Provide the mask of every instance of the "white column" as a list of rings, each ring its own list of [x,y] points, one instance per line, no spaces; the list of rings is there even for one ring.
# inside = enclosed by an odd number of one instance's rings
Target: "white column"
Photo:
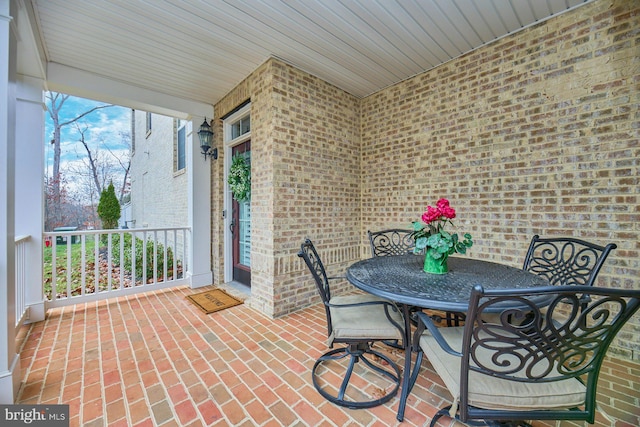
[[[42,237],[44,218],[44,185],[43,181],[44,159],[44,123],[43,80],[25,76],[18,76],[16,112],[16,140],[21,142],[15,146],[16,161],[15,180],[16,184],[15,203],[15,232],[16,236],[30,235],[30,239],[27,243],[27,250],[30,266],[26,272],[26,278],[27,286],[25,300],[29,313],[27,323],[44,320],[45,313],[42,276],[43,278],[43,241]]]
[[[15,263],[14,200],[15,165],[15,122],[16,116],[15,99],[17,43],[11,16],[15,16],[15,3],[8,0],[0,0],[0,404],[14,403],[20,380],[20,362],[15,350]]]
[[[188,223],[191,228],[190,263],[187,274],[190,279],[191,287],[196,288],[213,284],[211,261],[212,246],[211,239],[211,162],[216,161],[209,157],[205,158],[200,152],[197,132],[204,117],[192,117],[190,124],[191,130],[188,134],[186,147],[188,179]]]

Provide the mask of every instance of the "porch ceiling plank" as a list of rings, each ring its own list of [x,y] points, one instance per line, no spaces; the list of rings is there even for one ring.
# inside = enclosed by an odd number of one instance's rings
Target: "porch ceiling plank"
[[[57,32],[57,37],[65,37],[69,43],[75,43],[78,47],[79,54],[99,64],[107,64],[124,54],[119,50],[113,49],[114,46],[126,47],[128,61],[124,65],[128,67],[137,64],[149,70],[173,67],[172,72],[190,72],[190,68],[185,67],[185,62],[189,62],[191,66],[199,66],[191,73],[197,76],[207,71],[208,61],[199,59],[205,55],[197,55],[188,49],[197,48],[198,44],[190,44],[191,36],[186,36],[181,32],[176,32],[177,37],[173,37],[162,24],[148,19],[143,27],[136,25],[142,17],[133,21],[126,18],[133,15],[118,11],[111,13],[104,11],[104,16],[100,18],[86,16],[86,23],[81,25],[87,28],[81,32],[92,31],[96,33],[96,40],[82,39],[76,39],[80,25],[68,22],[67,18],[61,17],[61,28],[51,30]],[[69,57],[71,50],[64,49],[54,54],[79,61],[81,57]],[[228,61],[228,67],[225,71],[230,72],[236,68]],[[107,23],[112,21],[119,22],[115,29],[112,24]],[[121,14],[123,19],[117,19]],[[129,28],[125,33],[125,28]]]
[[[344,2],[344,21],[347,25],[341,28],[342,34],[350,34],[355,39],[354,46],[370,46],[364,53],[379,66],[393,67],[394,73],[401,73],[406,76],[415,74],[420,67],[412,58],[410,51],[414,51],[408,42],[404,41],[393,32],[392,27],[399,31],[400,29],[392,13],[387,12],[374,2],[361,4],[356,2]],[[379,19],[380,14],[386,15],[386,19]]]
[[[453,52],[449,51],[450,57],[455,57],[474,48],[473,38],[478,46],[481,42],[476,35],[472,33],[473,29],[470,29],[468,23],[463,19],[461,14],[457,7],[452,3],[442,2],[435,0],[431,0],[426,8],[434,21],[439,23],[451,43],[455,49]]]
[[[378,64],[367,62],[368,58],[351,48],[342,41],[334,36],[333,32],[324,30],[318,26],[318,22],[323,20],[327,12],[312,13],[311,18],[307,18],[292,9],[287,11],[288,25],[281,25],[284,20],[282,16],[283,11],[273,10],[269,4],[256,2],[254,3],[239,3],[234,6],[243,14],[238,16],[238,25],[242,26],[242,18],[246,21],[248,16],[255,24],[246,29],[247,35],[257,42],[262,44],[266,52],[293,64],[309,64],[301,68],[317,76],[338,75],[342,79],[348,80],[350,85],[363,85],[363,81],[369,84],[382,84],[381,80],[397,78],[397,75],[385,76],[391,70],[383,70],[379,73],[374,75],[363,75],[349,71],[366,67],[379,69]],[[329,80],[333,83],[342,86],[341,82],[334,80]]]
[[[345,82],[348,86],[356,87],[360,90],[366,90],[367,85],[373,84],[354,72],[340,62],[326,61],[324,56],[315,53],[294,38],[279,33],[286,27],[281,27],[276,31],[238,8],[243,4],[232,6],[226,4],[216,5],[215,10],[211,5],[205,4],[200,7],[203,16],[214,17],[209,19],[210,24],[201,26],[209,40],[219,41],[218,32],[223,31],[228,35],[232,34],[234,38],[225,42],[225,46],[212,49],[212,51],[226,49],[222,56],[230,58],[234,63],[238,64],[237,55],[245,49],[238,41],[251,45],[260,49],[262,54],[246,62],[250,66],[245,73],[241,73],[236,69],[229,74],[237,77],[236,84],[270,56],[274,56],[293,64],[315,75],[324,76],[339,75],[341,80],[330,80],[339,87],[344,87]],[[218,86],[220,73],[216,73],[220,56],[216,54],[215,58],[211,59],[215,64],[211,72],[213,85]],[[311,64],[306,68],[300,64]],[[180,3],[185,8],[190,5]],[[205,45],[212,44],[208,41]],[[234,86],[230,84],[229,89]]]
[[[25,0],[32,12],[30,16],[34,38],[41,41],[47,63],[55,63],[143,89],[213,105],[269,57],[276,57],[341,88],[356,97],[364,97],[419,73],[430,69],[503,36],[593,0],[488,0],[480,2],[472,0],[365,0],[351,1],[321,0],[314,1],[232,0],[209,2],[197,0]],[[29,76],[29,70],[18,70]]]
[[[314,29],[307,34],[307,39],[316,45],[320,44],[317,50],[321,53],[327,52],[334,65],[326,64],[332,67],[339,67],[351,74],[348,78],[352,79],[354,87],[360,86],[365,91],[367,86],[374,85],[382,87],[387,86],[389,81],[395,81],[401,79],[403,75],[397,62],[393,61],[381,62],[378,55],[374,55],[365,46],[370,43],[371,32],[366,30],[368,26],[337,2],[330,4],[310,3],[292,3],[291,7],[306,18],[306,23]],[[346,73],[339,77],[339,81],[334,80],[331,82],[344,88]],[[348,70],[351,63],[355,64],[352,70]],[[323,38],[318,38],[317,34],[324,34]]]
[[[163,31],[162,23],[156,24],[149,20],[144,20],[144,26],[139,23],[144,17],[138,14],[138,10],[110,10],[105,4],[105,9],[100,11],[90,10],[83,17],[84,24],[74,24],[72,18],[60,14],[50,20],[61,24],[49,29],[53,37],[60,41],[61,51],[52,51],[51,56],[62,58],[59,62],[100,74],[107,69],[119,75],[127,75],[134,79],[133,84],[144,85],[151,81],[162,81],[165,89],[170,88],[169,81],[184,83],[173,87],[177,91],[192,90],[194,84],[201,84],[202,76],[211,74],[211,66],[208,60],[199,60],[208,54],[194,55],[189,52],[185,53],[185,47],[196,47],[201,45],[189,43],[192,38],[182,36],[182,32]],[[237,61],[224,67],[225,61],[216,61],[217,71],[222,76],[232,76],[237,70]],[[220,78],[224,84],[235,84],[237,80]],[[78,33],[92,33],[91,37],[79,38]],[[192,83],[184,82],[188,75],[192,77]],[[169,79],[167,75],[174,76],[180,75],[180,79]],[[248,67],[245,72],[249,72],[254,68]],[[171,34],[177,34],[178,38],[174,39]],[[203,49],[208,45],[202,43]],[[114,46],[121,47],[114,50]]]
[[[521,18],[526,22],[538,21],[542,17],[544,17],[551,13],[551,10],[547,4],[547,2],[534,2],[530,4],[530,8],[523,8],[521,12],[525,12],[531,11],[531,15],[525,15]]]
[[[394,18],[398,23],[403,32],[402,36],[411,42],[414,46],[414,50],[417,50],[414,60],[424,69],[430,68],[448,59],[444,51],[437,44],[435,50],[433,44],[433,37],[427,29],[429,25],[421,25],[421,23],[425,23],[429,16],[418,8],[415,0],[411,0],[403,3],[402,8],[398,10]],[[380,4],[387,14],[389,12],[387,3]]]
[[[357,76],[382,85],[384,79],[397,79],[400,75],[392,65],[386,64],[382,67],[365,52],[357,48],[363,44],[358,39],[362,35],[354,30],[352,23],[347,20],[343,13],[336,13],[337,9],[333,8],[327,8],[323,3],[304,3],[290,2],[291,13],[299,17],[288,27],[282,27],[280,31],[288,38],[296,41],[309,50],[325,56],[345,69],[345,73],[350,67],[380,67],[380,73],[370,76]],[[276,28],[282,20],[282,13],[265,4],[260,8],[255,8],[256,4],[246,5],[241,6],[244,12],[262,21],[271,28]],[[296,52],[290,53],[297,56]]]
[[[496,9],[486,8],[477,8],[474,3],[474,8],[486,24],[487,30],[491,32],[491,36],[486,38],[488,40],[492,40],[497,38],[512,31],[507,25],[500,13],[500,10]]]
[[[446,30],[443,22],[439,22],[434,18],[435,14],[431,12],[426,13],[424,8],[427,3],[414,0],[408,0],[405,6],[410,14],[416,19],[425,34],[423,42],[430,51],[433,51],[437,58],[434,64],[438,64],[447,61],[452,57],[458,56],[461,52],[453,43]]]
[[[533,10],[532,5],[528,4],[523,7],[518,9],[514,9],[514,12],[521,26],[524,26],[524,23],[536,21],[534,15],[532,11]]]
[[[496,39],[499,34],[504,34],[505,29],[498,26],[492,27],[488,22],[484,15],[491,17],[495,13],[495,9],[487,7],[480,8],[476,2],[471,1],[461,2],[459,11],[462,15],[464,20],[469,23],[470,28],[473,28],[473,32],[478,36],[478,41],[474,42],[474,46],[480,43],[486,43]]]
[[[229,31],[233,28],[239,28],[240,21],[229,28],[224,27],[229,24],[227,16],[207,10],[208,4],[193,5],[188,2],[177,1],[165,3],[153,2],[145,9],[152,9],[152,12],[147,12],[148,25],[157,24],[159,32],[166,33],[171,37],[169,42],[176,46],[175,51],[191,45],[190,49],[197,55],[204,58],[211,55],[212,50],[222,49],[223,53],[215,59],[217,65],[219,61],[238,64],[238,59],[250,61],[261,61],[264,57],[264,51],[249,39],[240,37],[236,34]],[[131,14],[142,13],[144,9],[137,3],[131,2],[123,5]],[[249,73],[254,69],[248,69]]]

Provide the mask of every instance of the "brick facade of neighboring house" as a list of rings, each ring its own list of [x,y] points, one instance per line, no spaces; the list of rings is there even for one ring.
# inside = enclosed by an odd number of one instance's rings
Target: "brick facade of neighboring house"
[[[187,180],[186,167],[179,169],[178,164],[178,151],[177,138],[179,121],[171,117],[150,113],[151,129],[147,130],[148,113],[141,111],[133,111],[132,127],[131,184],[131,220],[136,221],[128,228],[139,228],[178,227],[187,226]]]
[[[222,147],[222,123],[220,118],[251,98],[252,148],[252,306],[270,316],[281,316],[318,300],[311,277],[296,252],[306,236],[313,238],[330,274],[340,274],[353,262],[369,255],[365,231],[395,226],[406,227],[440,197],[448,197],[458,212],[457,227],[474,235],[475,244],[468,256],[521,266],[531,235],[580,237],[603,244],[614,241],[618,246],[600,273],[597,285],[640,289],[640,138],[640,66],[640,2],[599,0],[498,41],[360,100],[325,82],[276,59],[269,59],[215,106],[217,147]],[[214,277],[222,277],[222,160],[212,163],[212,220]],[[640,361],[640,319],[637,315],[618,336],[611,352]]]

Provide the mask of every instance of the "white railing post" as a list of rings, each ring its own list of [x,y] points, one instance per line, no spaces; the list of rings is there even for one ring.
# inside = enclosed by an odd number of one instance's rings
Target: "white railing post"
[[[16,303],[15,309],[16,315],[16,334],[25,321],[29,316],[29,309],[27,305],[26,299],[28,271],[28,249],[27,244],[31,237],[29,236],[20,236],[15,238],[15,259],[16,293],[15,291]]]
[[[100,285],[99,278],[100,280],[99,261],[99,244],[101,236],[100,233],[95,233],[94,238],[94,294],[98,294]],[[83,288],[87,286],[84,283]]]
[[[51,248],[52,255],[51,262],[52,267],[51,284],[52,293],[51,296],[52,299],[57,298],[57,239],[55,234],[52,239]]]
[[[107,266],[107,290],[110,291],[113,289],[112,284],[112,235],[110,232],[107,236],[107,258],[106,262]]]
[[[86,257],[82,256],[81,259],[81,282],[80,295],[85,295],[86,287],[85,288],[86,280],[86,268],[87,264],[86,261]],[[84,254],[86,253],[86,235],[80,235],[81,243],[81,253]]]
[[[66,286],[66,293],[67,297],[72,296],[72,291],[71,287],[72,283],[72,266],[71,235],[66,240],[66,250],[67,256],[66,271],[67,275]]]
[[[125,286],[125,268],[122,267],[125,265],[124,248],[124,244],[125,236],[128,234],[125,232],[120,235],[119,243],[120,261],[120,286],[122,290]]]

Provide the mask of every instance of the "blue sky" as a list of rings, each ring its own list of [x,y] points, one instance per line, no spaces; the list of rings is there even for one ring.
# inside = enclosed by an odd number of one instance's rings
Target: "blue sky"
[[[131,109],[119,106],[114,106],[97,110],[79,120],[78,123],[83,130],[86,126],[85,138],[92,150],[104,159],[115,161],[114,155],[126,160],[129,150],[128,145],[123,141],[122,134],[131,135]],[[81,136],[75,125],[71,124],[61,128],[61,171],[73,191],[80,191],[81,186],[80,179],[74,171],[88,168],[83,164],[87,158],[86,151],[80,141]],[[69,120],[98,105],[106,105],[105,103],[77,97],[68,97],[60,111],[60,123]],[[45,116],[45,174],[50,177],[53,164],[53,145],[49,143],[53,138],[53,125],[50,115],[46,111]],[[117,188],[121,183],[122,174],[117,173],[118,166],[114,171],[114,184]],[[46,99],[47,107],[50,100]]]

